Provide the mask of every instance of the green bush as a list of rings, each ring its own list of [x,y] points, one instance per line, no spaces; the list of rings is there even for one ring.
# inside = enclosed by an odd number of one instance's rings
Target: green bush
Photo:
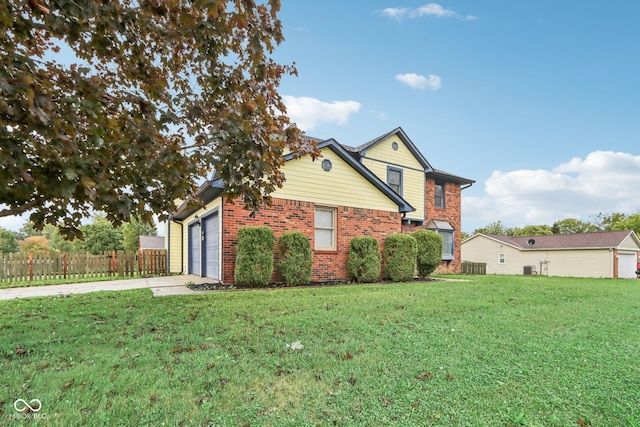
[[[416,267],[417,249],[417,243],[415,238],[410,235],[397,233],[387,236],[384,241],[385,277],[395,281],[407,281],[413,279]]]
[[[442,237],[436,232],[429,230],[419,230],[411,234],[417,240],[417,266],[418,276],[423,279],[433,273],[441,262],[442,258]]]
[[[239,229],[237,238],[235,270],[234,272],[235,282],[240,285],[251,286],[265,286],[268,284],[273,272],[275,238],[273,232],[269,227],[263,226],[245,227]]]
[[[370,236],[354,237],[350,242],[348,265],[348,269],[350,273],[357,281],[366,283],[370,282],[374,282],[378,280],[380,276],[381,266],[381,257],[379,243],[374,237]]]
[[[284,278],[286,285],[296,285],[309,283],[312,271],[312,254],[309,240],[303,233],[297,232],[284,232],[278,240],[278,260],[277,267],[279,272]]]

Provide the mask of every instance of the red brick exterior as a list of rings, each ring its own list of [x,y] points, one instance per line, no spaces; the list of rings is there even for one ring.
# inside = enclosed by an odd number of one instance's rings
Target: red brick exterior
[[[382,244],[385,237],[390,234],[401,232],[401,213],[340,206],[336,208],[337,251],[314,251],[314,219],[315,203],[274,198],[272,207],[264,207],[253,217],[237,203],[233,204],[223,201],[222,215],[222,247],[223,255],[222,280],[226,283],[234,283],[235,255],[238,229],[245,226],[255,226],[260,225],[269,226],[274,232],[276,239],[285,231],[300,231],[309,238],[312,250],[313,266],[311,282],[351,280],[347,265],[350,240],[354,237],[368,235],[375,237]],[[273,282],[283,281],[274,267]]]
[[[403,224],[402,229],[402,233],[410,233],[419,229],[423,229],[427,227],[429,221],[433,220],[448,221],[454,229],[454,259],[450,261],[443,261],[436,271],[436,273],[461,273],[461,188],[459,184],[446,182],[444,186],[444,195],[445,199],[444,208],[436,208],[435,203],[435,179],[427,177],[426,181],[425,196],[425,205],[426,219],[424,224],[419,226],[412,224]]]

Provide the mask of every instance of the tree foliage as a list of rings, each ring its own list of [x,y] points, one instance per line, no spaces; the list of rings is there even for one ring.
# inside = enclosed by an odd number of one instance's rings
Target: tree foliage
[[[509,235],[512,233],[512,229],[506,228],[502,222],[499,220],[491,223],[484,227],[474,230],[474,234],[478,234],[480,233],[484,234],[501,235]]]
[[[571,234],[598,231],[598,226],[592,223],[579,220],[575,218],[567,218],[562,220],[557,221],[553,224],[552,229],[553,234]]]
[[[516,236],[523,236],[544,235],[549,235],[553,234],[552,227],[545,225],[531,225],[520,228],[514,229],[511,235]]]
[[[270,201],[270,194],[285,181],[280,169],[285,150],[318,156],[314,142],[302,138],[298,129],[290,125],[282,99],[277,90],[282,75],[297,74],[294,65],[280,65],[271,58],[275,47],[283,41],[281,22],[277,18],[281,1],[233,0],[138,1],[86,0],[45,2],[41,0],[0,0],[0,135],[0,217],[28,212],[36,227],[62,222],[67,236],[76,237],[81,219],[94,211],[105,211],[107,220],[119,224],[134,215],[151,224],[153,212],[162,215],[174,211],[174,199],[188,199],[197,181],[215,171],[225,182],[224,195],[231,199],[241,197],[245,207],[253,210]]]
[[[42,236],[31,236],[18,243],[22,252],[29,253],[48,252],[52,250],[46,237]]]
[[[16,237],[16,233],[11,231],[0,228],[0,253],[8,253],[19,252],[20,248]]]
[[[105,251],[120,250],[124,249],[123,242],[123,236],[122,227],[114,225],[107,220],[105,216],[95,215],[93,223],[80,226],[80,230],[84,236],[82,240],[75,243],[76,250],[90,252],[94,254],[98,254]]]

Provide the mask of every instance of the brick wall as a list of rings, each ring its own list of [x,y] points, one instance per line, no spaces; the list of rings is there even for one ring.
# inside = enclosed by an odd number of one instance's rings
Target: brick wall
[[[313,266],[311,281],[349,280],[350,276],[347,269],[347,264],[350,240],[357,236],[370,235],[378,239],[382,247],[382,240],[389,234],[401,232],[401,213],[340,206],[336,208],[337,251],[314,251],[314,203],[274,198],[272,207],[264,207],[253,217],[237,203],[223,202],[223,226],[222,239],[223,261],[223,282],[234,283],[235,249],[239,227],[263,225],[272,228],[277,239],[284,231],[299,231],[309,237],[312,250]],[[273,282],[282,281],[274,266]]]
[[[459,184],[446,182],[444,187],[445,201],[445,208],[435,208],[435,179],[427,177],[426,182],[425,204],[426,220],[423,226],[416,226],[413,224],[403,225],[402,232],[406,233],[410,233],[418,229],[426,227],[430,220],[435,220],[448,221],[454,229],[454,259],[450,261],[443,261],[436,271],[436,273],[461,273],[461,189]]]

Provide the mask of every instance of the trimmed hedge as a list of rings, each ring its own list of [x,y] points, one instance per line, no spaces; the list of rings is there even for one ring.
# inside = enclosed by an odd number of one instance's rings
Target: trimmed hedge
[[[410,235],[397,233],[387,236],[384,241],[385,277],[395,281],[408,281],[413,279],[416,267],[417,249],[417,243],[415,238]]]
[[[300,285],[309,283],[312,271],[312,254],[309,240],[302,232],[284,232],[278,240],[278,260],[277,267],[279,272],[284,278],[286,285]]]
[[[437,233],[432,230],[418,230],[411,234],[417,240],[417,269],[418,275],[422,280],[435,271],[442,260],[442,237]]]
[[[359,282],[368,283],[377,281],[380,277],[381,265],[381,258],[379,242],[372,236],[354,237],[350,242],[348,265],[348,269],[351,275]]]
[[[275,239],[273,231],[269,227],[263,226],[255,226],[251,227],[243,227],[238,230],[236,250],[236,258],[234,275],[236,284],[255,287],[267,285],[273,273]]]

